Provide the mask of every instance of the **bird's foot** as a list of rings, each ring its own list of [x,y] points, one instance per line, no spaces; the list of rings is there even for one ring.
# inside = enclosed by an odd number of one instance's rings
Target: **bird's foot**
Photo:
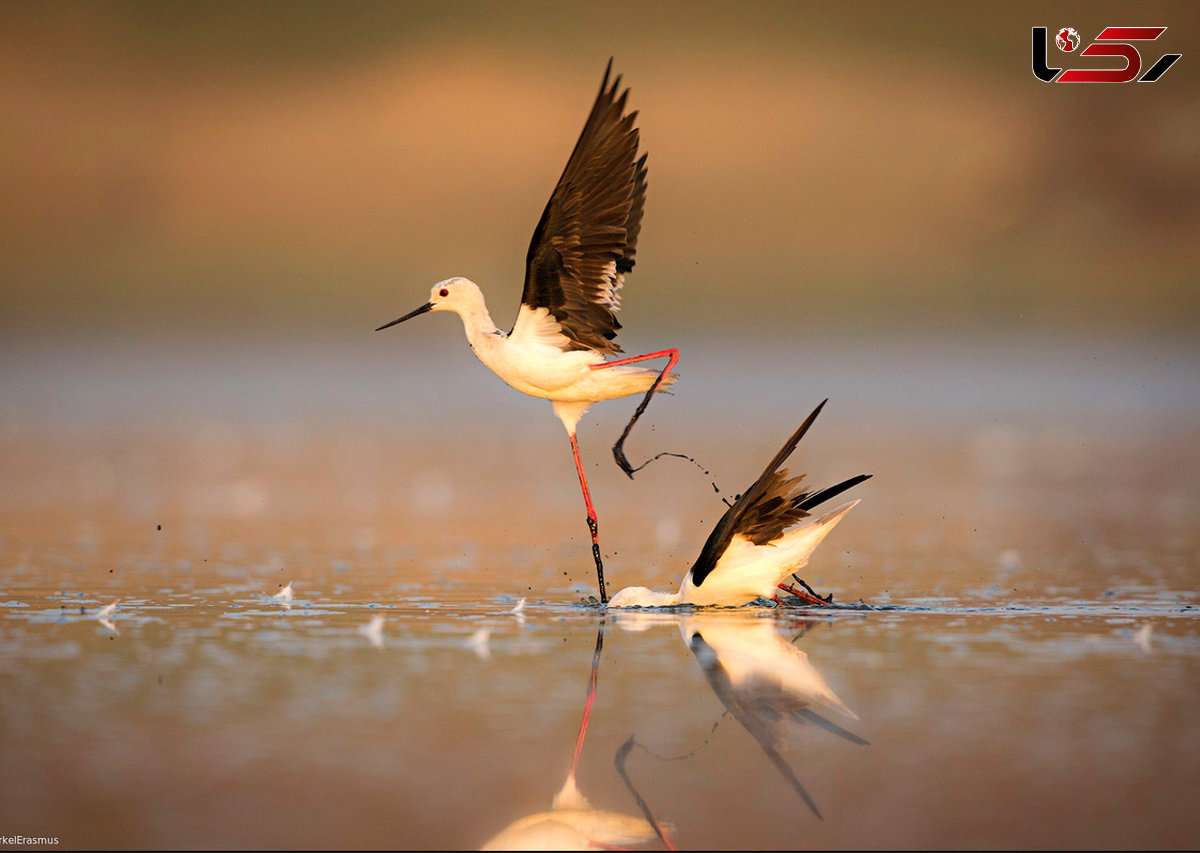
[[[624,473],[632,480],[636,470],[627,459],[623,449],[624,441],[628,433],[628,429],[618,440],[612,449],[615,461]]]
[[[800,589],[791,584],[779,584],[778,588],[798,598],[804,603],[814,605],[832,605],[834,595],[830,593],[825,596],[820,596],[803,580],[793,574],[792,578],[804,588]]]

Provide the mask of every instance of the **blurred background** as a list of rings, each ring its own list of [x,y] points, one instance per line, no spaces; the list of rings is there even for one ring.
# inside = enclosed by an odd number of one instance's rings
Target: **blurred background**
[[[432,283],[459,274],[479,282],[502,329],[516,317],[528,241],[586,118],[609,58],[630,88],[649,165],[648,201],[617,340],[630,355],[680,347],[679,385],[651,404],[625,447],[632,462],[675,451],[628,480],[608,453],[636,401],[599,403],[579,426],[610,587],[675,588],[719,516],[821,398],[831,400],[790,461],[820,487],[866,471],[859,504],[815,554],[803,577],[839,603],[900,604],[901,612],[845,613],[799,643],[856,713],[872,748],[839,750],[825,731],[796,745],[796,767],[829,820],[817,823],[722,712],[673,631],[612,632],[580,788],[605,807],[633,811],[609,757],[634,728],[665,756],[696,752],[695,764],[630,760],[654,805],[679,824],[681,844],[781,847],[1196,847],[1200,415],[1200,4],[1193,2],[263,2],[4,2],[0,7],[0,659],[6,694],[0,735],[6,832],[61,837],[65,847],[469,847],[550,802],[571,753],[601,612],[573,606],[597,587],[570,446],[548,404],[510,390],[472,357],[457,318],[439,313],[377,334],[373,329],[426,302]],[[1141,56],[1183,55],[1157,83],[1048,85],[1031,73],[1031,27],[1075,28],[1087,44],[1106,26],[1168,26]],[[384,652],[361,632],[370,607],[388,615]],[[1052,44],[1050,65],[1111,67]],[[295,609],[263,598],[294,582]],[[112,629],[95,617],[120,600]]]
[[[13,3],[0,8],[0,93],[6,118],[0,133],[0,229],[5,337],[336,338],[419,302],[427,285],[455,273],[482,282],[499,316],[515,310],[528,238],[580,129],[609,56],[631,88],[650,162],[651,187],[637,271],[627,292],[628,325],[681,324],[734,331],[774,325],[802,336],[826,329],[1004,334],[1028,330],[1126,336],[1192,335],[1200,303],[1196,287],[1200,184],[1199,10],[1189,3],[1005,4],[984,9],[956,3],[567,4],[549,3]],[[1048,85],[1031,74],[1030,27],[1074,26],[1088,40],[1105,25],[1149,21],[1170,26],[1157,42],[1144,45],[1145,66],[1166,51],[1185,55],[1158,83],[1138,85]]]
[[[515,317],[529,238],[592,103],[607,61],[630,85],[649,157],[649,193],[636,268],[625,289],[620,342],[630,354],[678,344],[684,353],[676,396],[652,407],[641,450],[687,450],[732,494],[822,396],[830,478],[874,470],[875,506],[886,513],[912,503],[914,480],[938,469],[967,484],[1046,476],[1078,497],[1081,475],[1127,470],[1156,495],[1167,485],[1170,513],[1189,513],[1194,499],[1199,403],[1200,9],[1193,3],[6,3],[0,6],[0,471],[10,485],[0,516],[16,542],[41,518],[50,536],[112,528],[98,521],[108,512],[145,524],[174,513],[179,519],[341,519],[337,543],[412,539],[444,516],[490,518],[504,483],[547,469],[530,500],[561,510],[546,535],[581,527],[567,445],[547,406],[506,389],[468,354],[456,320],[428,318],[376,335],[371,329],[426,301],[429,285],[453,274],[480,282],[499,326]],[[1039,82],[1031,72],[1031,26],[1076,28],[1087,42],[1106,25],[1168,25],[1158,42],[1141,45],[1147,67],[1166,51],[1184,58],[1155,84],[1059,85]],[[714,503],[706,477],[690,469],[655,492],[619,491],[631,513],[685,507],[644,534],[660,544],[700,542],[713,514],[692,513],[684,498]],[[624,481],[606,450],[633,406],[599,405],[580,432],[610,506]],[[1049,48],[1050,62],[1106,66]]]

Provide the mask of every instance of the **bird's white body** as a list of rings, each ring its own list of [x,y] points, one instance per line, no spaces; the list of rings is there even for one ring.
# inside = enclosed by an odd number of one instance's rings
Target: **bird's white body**
[[[594,369],[606,362],[604,355],[594,350],[569,349],[569,340],[559,324],[546,308],[532,309],[522,304],[511,334],[500,330],[490,316],[482,291],[474,282],[462,277],[454,277],[438,283],[431,290],[430,311],[452,311],[461,318],[469,344],[478,359],[509,386],[527,395],[550,400],[569,434],[574,435],[577,423],[587,409],[595,402],[647,392],[659,376],[659,371],[630,365]],[[674,382],[675,374],[667,374],[663,380],[664,387]]]
[[[855,499],[808,523],[790,530],[768,543],[757,546],[743,535],[735,534],[713,569],[699,586],[694,584],[691,570],[686,574],[678,593],[656,592],[643,587],[632,587],[621,590],[610,599],[609,607],[660,607],[687,604],[698,606],[739,606],[760,598],[769,598],[776,594],[779,584],[792,573],[805,566],[814,550],[846,513],[860,501]]]

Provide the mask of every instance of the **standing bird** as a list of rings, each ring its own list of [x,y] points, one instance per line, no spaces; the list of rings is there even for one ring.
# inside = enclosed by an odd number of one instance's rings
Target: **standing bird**
[[[675,382],[670,372],[680,357],[676,348],[610,361],[607,356],[623,351],[613,340],[621,325],[615,316],[625,275],[632,270],[646,193],[646,155],[638,156],[637,112],[626,113],[627,88],[618,96],[620,75],[609,85],[612,59],[581,135],[535,229],[527,254],[523,295],[515,323],[507,334],[494,325],[479,287],[467,278],[453,277],[433,285],[428,303],[378,328],[376,332],[430,311],[453,311],[461,317],[470,346],[478,358],[508,385],[526,394],[549,400],[568,433],[585,504],[602,604],[608,602],[598,539],[598,525],[576,439],[576,424],[594,402],[642,393],[646,394],[613,449],[618,464],[631,478],[634,471],[623,454],[623,441],[657,389]],[[669,359],[661,372],[631,364],[661,357]]]
[[[794,528],[796,523],[809,516],[812,509],[872,476],[864,473],[814,493],[800,488],[803,475],[788,479],[789,469],[779,467],[790,455],[825,405],[826,399],[819,404],[774,457],[753,485],[728,508],[706,541],[699,556],[686,575],[678,593],[655,592],[641,586],[623,589],[610,600],[611,607],[666,606],[681,604],[738,606],[760,598],[775,597],[781,588],[813,603],[828,604],[828,600],[810,596],[782,582],[787,575],[803,567],[817,546],[858,500],[851,501],[807,524]]]

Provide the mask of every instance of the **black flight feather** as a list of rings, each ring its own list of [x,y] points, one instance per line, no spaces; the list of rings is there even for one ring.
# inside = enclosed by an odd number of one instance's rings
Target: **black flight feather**
[[[591,349],[608,354],[622,351],[613,340],[621,326],[616,317],[624,275],[632,270],[644,205],[646,188],[646,155],[638,156],[639,131],[635,125],[636,112],[626,114],[627,88],[618,96],[621,80],[619,75],[609,84],[612,62],[610,58],[599,92],[578,141],[538,223],[528,248],[522,304],[532,309],[547,308],[561,326],[571,349]]]
[[[872,476],[865,474],[856,476],[833,486],[814,492],[798,490],[804,475],[788,478],[789,470],[780,468],[813,423],[828,399],[819,404],[782,447],[755,482],[724,514],[709,536],[691,569],[692,583],[700,586],[724,553],[734,535],[742,535],[757,545],[764,545],[776,539],[787,529],[809,515],[809,510]]]

